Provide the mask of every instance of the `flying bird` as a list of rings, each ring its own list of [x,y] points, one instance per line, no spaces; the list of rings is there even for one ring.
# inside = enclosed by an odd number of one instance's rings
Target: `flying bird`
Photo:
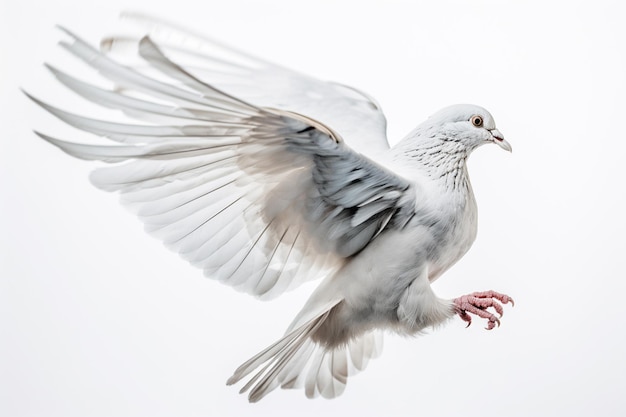
[[[336,397],[344,391],[348,377],[364,369],[370,360],[379,354],[384,330],[410,336],[458,316],[469,325],[473,316],[486,320],[487,330],[500,324],[504,304],[514,302],[509,296],[493,291],[476,292],[453,299],[438,298],[430,285],[466,253],[477,235],[477,208],[465,162],[473,150],[484,144],[494,144],[507,151],[512,151],[487,110],[475,105],[453,105],[434,113],[392,148],[387,143],[385,117],[375,99],[354,88],[309,77],[226,46],[173,24],[139,15],[129,15],[146,30],[143,37],[106,37],[97,49],[66,29],[62,47],[94,70],[109,84],[87,82],[51,65],[46,66],[60,83],[84,98],[105,107],[122,111],[128,118],[122,123],[80,115],[28,96],[57,118],[76,128],[110,140],[109,144],[79,143],[36,132],[40,137],[72,156],[111,164],[94,170],[90,180],[100,189],[121,193],[121,202],[137,214],[147,231],[209,277],[262,299],[271,299],[309,279],[321,282],[279,340],[241,365],[227,381],[229,385],[249,378],[241,389],[255,403],[276,388],[304,388],[307,397]]]

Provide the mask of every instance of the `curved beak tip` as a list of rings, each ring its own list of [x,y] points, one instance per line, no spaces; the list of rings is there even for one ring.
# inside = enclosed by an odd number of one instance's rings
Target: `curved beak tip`
[[[495,143],[503,149],[509,152],[512,152],[512,146],[506,140],[502,139],[496,139]]]
[[[490,131],[493,137],[494,144],[495,143],[503,149],[509,152],[512,152],[512,147],[509,142],[507,142],[504,138],[504,137],[499,131],[494,129],[494,130]]]

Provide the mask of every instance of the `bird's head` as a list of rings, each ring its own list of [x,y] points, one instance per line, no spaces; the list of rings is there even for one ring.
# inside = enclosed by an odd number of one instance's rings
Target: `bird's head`
[[[503,149],[508,151],[512,151],[511,145],[505,140],[503,135],[496,129],[495,121],[489,112],[480,106],[465,104],[459,104],[444,108],[436,113],[426,120],[422,126],[422,132],[425,133],[433,139],[446,142],[451,142],[467,151],[468,154],[477,147],[487,143],[495,143]]]

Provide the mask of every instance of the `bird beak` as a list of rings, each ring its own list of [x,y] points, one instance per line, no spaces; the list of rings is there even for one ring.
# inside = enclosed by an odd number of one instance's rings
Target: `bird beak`
[[[512,148],[510,144],[505,140],[503,134],[496,129],[490,130],[491,135],[492,133],[493,140],[495,143],[503,149],[507,151],[512,152]]]

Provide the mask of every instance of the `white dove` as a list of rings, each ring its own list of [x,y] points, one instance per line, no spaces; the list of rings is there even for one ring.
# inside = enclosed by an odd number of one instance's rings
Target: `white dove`
[[[510,152],[511,148],[486,110],[475,105],[454,105],[435,113],[392,148],[387,145],[385,116],[373,99],[353,88],[308,77],[232,49],[168,23],[135,15],[134,20],[148,25],[148,36],[140,38],[110,38],[104,40],[100,51],[64,29],[71,40],[60,44],[111,82],[111,89],[91,85],[53,67],[47,66],[61,83],[85,98],[145,122],[117,123],[73,114],[32,98],[56,117],[77,128],[120,143],[116,145],[79,144],[37,134],[72,156],[115,164],[95,170],[90,179],[100,189],[121,192],[121,201],[137,214],[147,230],[210,277],[263,299],[274,297],[310,278],[323,280],[279,340],[240,366],[226,383],[233,384],[254,373],[240,392],[249,391],[249,401],[256,402],[274,389],[304,387],[307,396],[335,397],[343,392],[348,376],[362,370],[380,351],[381,333],[386,330],[411,336],[428,327],[440,325],[457,314],[470,325],[470,313],[487,320],[487,329],[493,329],[511,297],[491,291],[479,292],[451,300],[438,298],[430,284],[464,255],[476,239],[477,209],[465,163],[472,150],[491,142]],[[122,64],[110,57],[131,47],[143,60],[141,64]],[[221,51],[228,59],[213,55]]]

